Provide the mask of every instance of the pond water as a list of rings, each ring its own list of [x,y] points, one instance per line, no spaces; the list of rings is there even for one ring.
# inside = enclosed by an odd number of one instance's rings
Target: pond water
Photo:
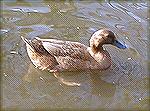
[[[136,2],[129,2],[99,1],[63,1],[49,2],[42,0],[34,2],[27,0],[18,1],[14,0],[12,1],[3,1],[1,5],[1,11],[2,15],[1,20],[1,38],[2,42],[1,59],[1,67],[2,71],[1,75],[2,79],[1,85],[2,91],[2,109],[9,110],[29,110],[34,109],[38,110],[59,109],[68,109],[77,110],[81,109],[94,110],[106,109],[115,110],[149,110],[149,72],[150,60],[148,57],[148,49],[149,45],[148,36],[148,28],[149,30],[148,22],[150,18],[148,15],[148,1]],[[60,77],[67,82],[73,82],[81,85],[70,86],[66,84],[62,84],[59,80],[54,77],[53,74],[47,71],[42,71],[34,67],[27,54],[25,45],[20,37],[22,36],[31,39],[38,35],[41,38],[52,38],[65,40],[77,41],[89,46],[89,40],[93,32],[102,28],[107,28],[113,31],[119,40],[125,43],[128,47],[127,49],[123,50],[117,48],[110,45],[103,46],[108,50],[112,58],[113,62],[111,68],[105,71],[97,71],[91,72],[83,71],[62,73]]]

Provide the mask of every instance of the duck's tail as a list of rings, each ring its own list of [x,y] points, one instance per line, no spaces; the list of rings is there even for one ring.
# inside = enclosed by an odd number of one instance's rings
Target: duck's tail
[[[26,43],[26,45],[32,46],[30,47],[34,49],[33,45],[31,41],[32,40],[29,40],[26,38],[22,36],[21,35],[21,39]]]
[[[49,54],[48,53],[48,52],[43,46],[43,44],[41,40],[39,39],[41,38],[35,37],[34,39],[30,40],[26,38],[21,36],[22,40],[25,42],[27,47],[30,47],[30,49],[39,53]]]
[[[31,50],[36,50],[34,45],[31,40],[28,39],[22,36],[21,37],[21,38],[25,43],[27,46],[28,48],[29,46],[33,49]]]
[[[29,40],[22,36],[21,37],[21,38],[25,43],[30,45],[31,43]]]

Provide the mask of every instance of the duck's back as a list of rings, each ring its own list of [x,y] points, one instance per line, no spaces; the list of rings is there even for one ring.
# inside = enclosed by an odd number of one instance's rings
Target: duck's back
[[[62,71],[67,70],[67,71],[82,70],[89,69],[90,65],[89,65],[91,61],[91,59],[93,59],[91,55],[90,54],[87,49],[88,47],[83,44],[82,44],[78,42],[65,41],[50,39],[49,38],[47,42],[47,40],[43,40],[42,43],[43,43],[43,47],[52,55],[55,57],[59,65],[59,70],[64,70]]]

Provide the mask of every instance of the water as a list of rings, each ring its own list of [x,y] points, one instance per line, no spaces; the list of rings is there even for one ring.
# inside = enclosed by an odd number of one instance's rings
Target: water
[[[98,110],[103,109],[137,110],[149,108],[149,89],[148,85],[150,68],[148,68],[149,62],[147,49],[149,44],[147,26],[149,20],[148,11],[148,2],[144,1],[140,2],[110,2],[106,1],[101,2],[97,1],[64,1],[58,2],[48,1],[50,2],[42,1],[35,2],[23,1],[3,1],[1,10],[2,14],[1,22],[2,26],[1,29],[2,51],[1,55],[2,81],[2,109],[24,110],[39,109],[37,110],[56,109],[63,109],[67,108],[76,110],[79,109],[87,109],[91,110],[96,109]],[[65,40],[77,41],[89,46],[89,40],[93,32],[101,28],[110,28],[121,42],[127,44],[128,48],[129,49],[121,50],[109,45],[104,46],[111,55],[113,62],[111,68],[105,71],[83,72],[85,71],[75,72],[68,72],[60,74],[61,79],[66,83],[74,82],[75,86],[64,84],[55,78],[52,73],[46,71],[42,71],[34,67],[29,59],[23,42],[19,36],[24,36],[31,39],[38,35],[41,38],[52,38]]]

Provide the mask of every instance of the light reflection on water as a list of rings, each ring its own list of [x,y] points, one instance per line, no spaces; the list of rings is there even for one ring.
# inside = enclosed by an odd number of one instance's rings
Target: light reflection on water
[[[37,3],[31,2],[23,2],[3,2],[3,10],[1,36],[3,43],[1,58],[3,63],[2,66],[3,73],[2,74],[2,92],[3,108],[10,109],[25,109],[27,108],[32,109],[36,108],[41,109],[68,108],[77,109],[81,108],[96,109],[110,108],[111,109],[144,109],[148,108],[149,94],[148,85],[149,78],[147,64],[149,61],[147,51],[148,42],[147,35],[147,13],[148,3],[121,3],[111,2],[107,3],[94,1],[92,2],[68,1],[56,3],[51,1],[49,2],[42,1]],[[53,38],[67,40],[78,41],[87,45],[89,45],[89,40],[92,33],[101,28],[108,28],[115,32],[118,39],[127,44],[129,48],[125,50],[121,50],[111,46],[104,46],[110,52],[113,62],[111,68],[106,71],[93,71],[65,72],[59,77],[67,82],[74,82],[80,84],[80,86],[68,86],[63,84],[47,71],[41,71],[32,65],[27,55],[23,41],[20,38],[20,36],[25,36],[28,38],[33,38],[38,35],[42,38]]]

